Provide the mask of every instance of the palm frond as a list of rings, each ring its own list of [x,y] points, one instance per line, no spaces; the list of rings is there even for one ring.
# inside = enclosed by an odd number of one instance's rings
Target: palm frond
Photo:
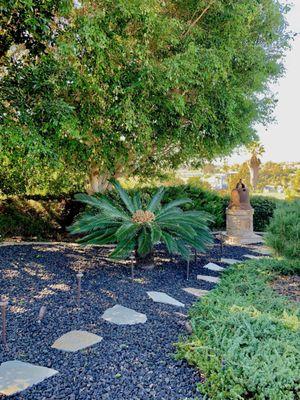
[[[150,253],[152,249],[153,245],[151,239],[151,234],[149,230],[144,227],[143,228],[138,237],[138,244],[137,251],[140,256],[144,256]]]
[[[89,205],[97,208],[101,210],[103,214],[104,214],[109,218],[124,220],[129,220],[131,217],[122,210],[115,206],[104,196],[100,197],[99,199],[94,196],[92,196],[85,194],[76,194],[75,199]]]
[[[125,240],[118,243],[116,247],[110,254],[110,258],[115,259],[124,259],[128,258],[134,249],[135,245],[135,242],[130,239],[126,240]]]
[[[148,211],[155,212],[160,205],[160,203],[163,197],[164,193],[164,188],[162,187],[158,189],[158,190],[150,202],[147,208]]]
[[[116,236],[118,240],[118,241],[122,241],[126,239],[133,239],[134,237],[137,233],[140,228],[140,227],[138,224],[130,222],[129,222],[122,224],[120,228],[116,231]]]
[[[136,211],[142,209],[142,203],[141,198],[139,192],[138,192],[134,194],[133,199],[132,199],[135,210]]]
[[[132,200],[128,194],[122,187],[118,181],[114,180],[115,181],[112,181],[113,184],[118,193],[119,193],[120,197],[128,210],[129,211],[133,214],[136,210],[134,204]]]
[[[170,254],[175,254],[178,252],[178,248],[177,243],[173,236],[170,233],[166,232],[162,232],[162,233],[161,237],[163,241],[166,245],[167,249]]]
[[[183,198],[181,199],[177,199],[163,206],[159,213],[158,212],[158,216],[162,215],[168,211],[169,210],[179,206],[182,205],[189,203],[192,203],[192,200],[188,198]]]

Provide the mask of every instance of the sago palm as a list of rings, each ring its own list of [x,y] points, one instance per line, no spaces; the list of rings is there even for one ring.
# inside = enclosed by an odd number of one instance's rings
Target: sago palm
[[[169,254],[178,254],[185,259],[189,259],[192,247],[201,252],[205,251],[208,244],[212,243],[212,235],[208,227],[208,222],[212,218],[207,214],[200,211],[184,211],[179,207],[187,203],[191,203],[191,199],[178,199],[164,205],[160,205],[164,194],[164,189],[160,188],[146,207],[143,207],[139,192],[131,196],[117,182],[113,183],[122,201],[122,205],[115,204],[104,195],[99,198],[85,194],[76,194],[75,199],[97,209],[97,213],[87,212],[81,215],[69,229],[72,234],[86,234],[77,242],[94,245],[115,244],[115,248],[109,256],[116,259],[126,259],[135,249],[137,257],[145,257],[152,252],[155,244],[162,242],[166,245]]]

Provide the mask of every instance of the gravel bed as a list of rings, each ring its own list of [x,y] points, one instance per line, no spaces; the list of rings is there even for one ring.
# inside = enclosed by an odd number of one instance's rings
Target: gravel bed
[[[151,399],[168,400],[200,398],[196,388],[199,377],[198,373],[185,362],[174,360],[174,344],[180,335],[186,335],[185,325],[188,309],[196,298],[182,290],[183,286],[211,290],[215,284],[196,280],[196,274],[216,276],[220,274],[202,268],[209,260],[225,267],[229,266],[218,262],[220,250],[217,245],[204,256],[199,256],[197,262],[191,262],[190,280],[186,281],[186,264],[178,259],[171,261],[162,248],[158,249],[157,266],[153,271],[136,270],[134,283],[130,278],[130,263],[114,263],[106,258],[108,250],[97,248],[84,249],[66,244],[31,244],[0,247],[0,263],[1,295],[10,297],[7,319],[9,352],[3,352],[0,348],[0,362],[16,359],[58,370],[59,374],[17,395],[9,397],[14,400],[42,400],[46,399],[83,400],[146,400]],[[74,329],[86,330],[103,337],[101,342],[88,349],[73,353],[65,353],[50,348],[54,341],[63,334]],[[105,321],[101,317],[104,311],[117,303],[146,314],[148,318],[147,323],[131,326],[118,326]],[[150,290],[163,291],[185,304],[185,308],[155,303],[145,293]],[[223,257],[243,259],[241,255],[249,253],[249,247],[225,247]],[[81,309],[76,306],[76,274],[79,270],[83,271]],[[37,323],[38,311],[43,304],[48,308],[42,324]]]

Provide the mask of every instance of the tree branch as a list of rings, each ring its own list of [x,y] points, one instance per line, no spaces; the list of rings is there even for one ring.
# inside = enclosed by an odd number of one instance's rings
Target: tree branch
[[[213,1],[211,1],[206,7],[194,21],[192,22],[191,23],[186,31],[186,32],[183,33],[182,37],[185,37],[190,31],[201,19],[207,12],[212,5],[213,3]]]

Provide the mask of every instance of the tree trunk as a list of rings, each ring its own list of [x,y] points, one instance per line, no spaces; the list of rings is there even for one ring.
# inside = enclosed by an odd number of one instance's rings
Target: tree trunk
[[[88,177],[87,188],[86,186],[87,193],[91,195],[97,193],[103,193],[108,189],[109,189],[111,185],[109,181],[110,177],[111,177],[109,173],[108,172],[100,174],[99,168],[94,166],[95,167],[92,167]]]
[[[261,162],[259,158],[258,158],[256,154],[253,154],[249,162],[248,161],[248,165],[250,173],[250,182],[253,189],[254,190],[256,189],[259,177],[259,171]]]

